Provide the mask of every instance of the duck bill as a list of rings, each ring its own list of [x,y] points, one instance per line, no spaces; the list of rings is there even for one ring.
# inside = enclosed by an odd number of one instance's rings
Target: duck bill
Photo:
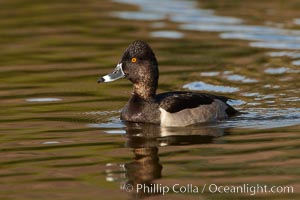
[[[113,71],[109,74],[99,78],[97,82],[100,83],[111,82],[119,79],[124,77],[125,75],[122,68],[122,63],[119,63]]]

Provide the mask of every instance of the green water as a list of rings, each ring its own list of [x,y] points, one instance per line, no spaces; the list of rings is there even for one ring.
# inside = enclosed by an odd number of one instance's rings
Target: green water
[[[154,199],[298,199],[300,190],[299,149],[300,142],[299,77],[299,66],[291,64],[293,59],[286,57],[272,57],[267,54],[279,50],[251,47],[248,41],[231,39],[227,40],[220,39],[219,33],[184,30],[180,30],[186,36],[180,39],[154,38],[149,33],[156,30],[149,21],[121,20],[110,13],[121,11],[138,10],[136,6],[103,0],[71,1],[59,1],[11,0],[0,2],[0,144],[0,199],[6,200],[17,199],[137,199],[141,198]],[[211,92],[228,96],[241,101],[233,106],[245,113],[232,119],[219,123],[172,129],[162,128],[154,125],[125,123],[119,120],[119,111],[131,95],[131,86],[127,80],[121,80],[109,84],[97,85],[98,76],[108,73],[114,68],[127,45],[135,39],[142,39],[148,42],[154,50],[160,65],[159,92],[175,90],[183,90],[184,85],[199,81],[212,85],[239,88],[234,92]],[[296,18],[300,18],[298,11],[300,5],[295,1],[278,1],[270,3],[255,1],[241,3],[234,1],[198,1],[199,6],[215,10],[218,15],[238,17],[250,24],[262,25],[264,20],[283,24],[284,28],[299,30],[300,26],[290,23]],[[227,186],[253,185],[282,186],[293,186],[293,192],[269,193],[221,193],[209,191],[208,185]],[[173,191],[164,195],[147,192],[126,191],[137,184],[160,184],[171,188],[176,184],[182,186],[193,185],[199,188],[199,193],[185,192],[177,193]],[[256,80],[256,82],[245,82],[228,80],[227,71],[234,75],[238,74]],[[178,31],[177,23],[163,20],[167,29]],[[282,73],[273,73],[272,69],[286,67],[289,71]],[[213,76],[206,75],[212,72],[219,72]],[[267,9],[273,12],[262,12]],[[207,186],[202,193],[203,185]]]

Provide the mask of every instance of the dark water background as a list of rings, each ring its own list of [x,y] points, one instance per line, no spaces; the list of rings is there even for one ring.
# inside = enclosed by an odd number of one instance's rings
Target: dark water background
[[[45,1],[27,0],[0,1],[0,131],[0,199],[132,199],[136,198],[163,199],[298,199],[300,188],[300,161],[299,157],[300,135],[299,79],[300,65],[300,2],[295,0],[251,1],[235,1],[205,0],[201,1],[167,0],[162,1],[130,0]],[[96,83],[98,76],[106,74],[113,69],[127,45],[135,39],[143,39],[153,47],[160,65],[159,92],[174,90],[193,90],[225,95],[237,99],[230,103],[245,114],[219,123],[172,129],[152,125],[125,123],[119,120],[119,112],[131,94],[131,85],[125,80],[102,85]],[[158,184],[169,186],[176,184],[185,185],[192,184],[200,187],[206,184],[228,185],[257,184],[272,186],[293,186],[295,193],[265,194],[213,194],[206,190],[203,194],[181,193],[170,193],[166,195],[126,192],[126,186],[137,183]]]

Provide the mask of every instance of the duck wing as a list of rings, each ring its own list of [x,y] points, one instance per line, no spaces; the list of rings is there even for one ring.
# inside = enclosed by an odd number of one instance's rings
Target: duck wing
[[[192,92],[180,91],[175,91],[177,92],[172,92],[162,93],[157,95],[156,98],[159,104],[159,107],[165,110],[170,113],[175,113],[181,111],[185,109],[190,109],[198,107],[202,105],[207,105],[211,104],[216,101],[214,100],[219,100],[224,103],[227,107],[225,111],[228,116],[231,116],[238,113],[235,109],[226,103],[230,98],[224,96],[220,96],[211,94]]]

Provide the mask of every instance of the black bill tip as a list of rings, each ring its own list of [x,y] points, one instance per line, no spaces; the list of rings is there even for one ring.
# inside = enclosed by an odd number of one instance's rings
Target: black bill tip
[[[97,81],[97,83],[100,83],[105,82],[105,79],[102,77],[100,77]]]

